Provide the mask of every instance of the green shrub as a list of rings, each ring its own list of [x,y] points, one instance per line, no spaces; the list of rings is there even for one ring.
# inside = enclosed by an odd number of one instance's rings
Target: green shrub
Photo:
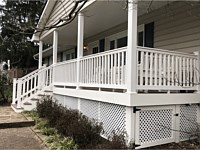
[[[126,138],[125,133],[120,134],[116,134],[116,132],[113,132],[112,136],[107,140],[103,139],[100,135],[103,131],[102,124],[97,123],[95,120],[92,120],[87,117],[81,113],[77,110],[68,109],[60,105],[55,102],[53,102],[52,98],[48,97],[46,97],[41,102],[37,104],[37,111],[39,116],[42,117],[48,121],[49,125],[52,128],[45,127],[41,130],[43,130],[43,134],[48,135],[52,135],[47,139],[47,143],[51,143],[51,148],[54,149],[77,149],[77,144],[79,149],[87,148],[91,149],[95,148],[102,149],[125,149],[127,148],[126,143]],[[72,137],[70,138],[66,138],[62,139],[58,134],[62,135],[64,137]]]
[[[36,125],[35,128],[41,130],[48,127],[48,121],[46,120],[42,120],[41,118],[36,121]]]
[[[60,140],[52,143],[50,148],[53,150],[77,150],[77,146],[73,140],[74,139],[69,138],[65,138],[62,140]]]
[[[37,104],[37,111],[40,117],[42,117],[48,120],[50,127],[56,128],[58,132],[59,133],[66,137],[72,137],[75,142],[79,145],[79,148],[89,148],[92,146],[90,145],[95,145],[99,143],[101,138],[100,134],[103,130],[102,125],[97,123],[95,120],[91,120],[87,117],[82,114],[77,110],[74,110],[68,109],[52,101],[52,98],[48,97],[45,97],[41,102]]]
[[[52,135],[56,133],[56,129],[54,128],[45,127],[43,128],[42,129],[42,134],[47,135],[47,136]]]
[[[46,138],[46,143],[51,143],[60,141],[61,138],[59,134],[56,133],[56,134],[48,136],[47,140]]]
[[[45,118],[50,115],[49,112],[50,114],[53,108],[53,102],[51,97],[47,96],[48,97],[44,97],[41,101],[42,102],[38,102],[37,105],[37,112],[39,116],[39,117],[44,118]]]

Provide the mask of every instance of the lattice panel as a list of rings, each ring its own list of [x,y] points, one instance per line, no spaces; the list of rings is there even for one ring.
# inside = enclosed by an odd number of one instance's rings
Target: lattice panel
[[[64,96],[56,94],[54,94],[54,97],[56,101],[60,104],[64,106]]]
[[[69,97],[65,97],[64,104],[65,107],[73,109],[78,109],[78,99],[77,98]]]
[[[180,140],[187,140],[195,136],[194,135],[194,134],[197,130],[197,113],[198,105],[194,105],[196,104],[192,105],[188,105],[190,106],[184,105],[180,105],[180,132],[181,130],[180,135]],[[189,133],[184,133],[187,132]]]
[[[80,104],[80,110],[82,113],[90,118],[97,120],[98,120],[98,114],[99,106],[99,102],[89,100],[83,99],[81,99]]]
[[[104,123],[103,124],[104,132],[105,130],[104,136],[108,136],[107,137],[111,135],[113,131],[114,131],[118,134],[124,131],[125,131],[125,106],[112,104],[106,103],[100,103],[100,122]]]
[[[140,144],[144,144],[152,142],[156,142],[161,141],[168,140],[173,137],[172,130],[169,130],[173,128],[173,109],[165,109],[153,110],[149,109],[151,110],[147,110],[141,111],[139,113],[139,140]]]

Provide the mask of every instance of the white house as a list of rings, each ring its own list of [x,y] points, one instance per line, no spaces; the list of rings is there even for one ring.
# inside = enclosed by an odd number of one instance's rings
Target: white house
[[[48,0],[45,8],[38,24],[38,28],[33,36],[32,40],[39,43],[39,52],[36,56],[39,60],[39,69],[22,78],[14,80],[13,101],[12,108],[18,111],[25,109],[32,109],[35,105],[38,96],[46,94],[51,94],[64,106],[79,110],[88,117],[93,118],[102,123],[105,131],[103,136],[108,137],[114,129],[118,133],[126,131],[128,135],[129,141],[135,143],[137,149],[172,142],[177,142],[194,138],[197,127],[197,122],[200,122],[200,84],[199,72],[200,68],[200,28],[200,4],[197,0],[192,2],[186,1],[153,1],[122,0],[116,1],[106,0],[102,1],[98,0]],[[43,49],[44,44],[53,45],[47,49]]]

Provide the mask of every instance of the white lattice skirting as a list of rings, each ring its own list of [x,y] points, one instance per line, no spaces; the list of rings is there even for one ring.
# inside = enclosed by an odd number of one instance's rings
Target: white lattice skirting
[[[196,137],[195,133],[196,133],[198,127],[197,123],[200,119],[199,107],[197,104],[187,105],[178,105],[160,106],[142,107],[138,107],[134,113],[135,108],[131,108],[131,111],[127,111],[130,107],[119,105],[89,100],[85,99],[81,99],[63,96],[59,95],[55,95],[55,98],[63,105],[69,108],[76,109],[80,110],[83,114],[98,121],[103,123],[104,132],[103,136],[107,137],[111,135],[113,131],[119,134],[125,131],[130,132],[130,125],[134,131],[134,139],[129,139],[134,141],[137,146],[137,149],[147,147],[173,142],[177,142],[186,140],[191,139]],[[127,120],[127,113],[132,113],[133,117],[129,120]],[[129,135],[132,133],[126,133]]]

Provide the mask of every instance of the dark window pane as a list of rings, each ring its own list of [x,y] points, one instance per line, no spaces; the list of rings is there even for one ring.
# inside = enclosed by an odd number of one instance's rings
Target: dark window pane
[[[127,37],[122,37],[124,38],[117,39],[117,48],[119,48],[127,46]]]
[[[99,53],[98,52],[98,47],[94,47],[93,50],[93,54]]]
[[[113,40],[114,41],[110,41],[110,50],[115,49],[115,41]]]
[[[75,47],[75,58],[77,58],[77,47]]]
[[[99,48],[100,52],[104,52],[105,50],[105,39],[103,39],[99,41]]]
[[[63,59],[63,52],[61,52],[61,60],[60,60],[62,63]]]
[[[148,47],[149,47],[153,48],[154,46],[154,22],[147,24],[145,24],[145,45],[143,46]]]
[[[143,44],[144,40],[143,42],[143,36],[144,32],[142,31],[143,32],[139,32],[138,35],[138,46],[145,46]]]

